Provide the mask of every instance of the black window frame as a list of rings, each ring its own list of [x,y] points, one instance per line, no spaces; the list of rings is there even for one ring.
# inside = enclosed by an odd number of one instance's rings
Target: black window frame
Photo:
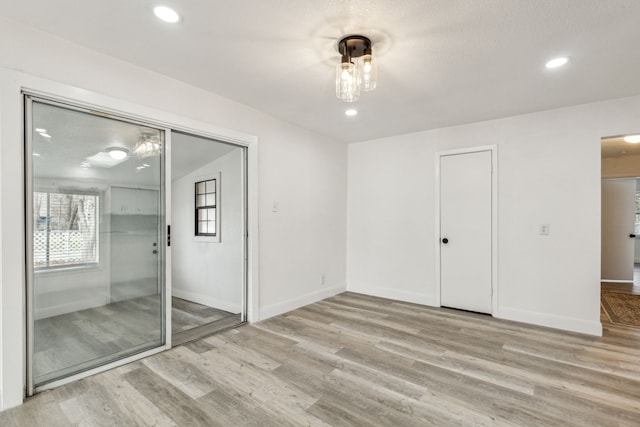
[[[194,215],[194,235],[197,237],[217,237],[218,227],[218,195],[217,178],[211,178],[195,182],[194,187],[194,204],[195,208]],[[200,220],[200,210],[214,209],[215,214],[213,219],[214,225],[214,233],[204,233],[199,231],[199,224],[202,222],[210,222],[210,220],[207,213],[207,220],[203,221]],[[199,206],[198,200],[198,196],[205,196],[213,194],[213,204],[206,204]],[[207,192],[206,187],[208,182],[213,182],[214,192]],[[205,189],[205,193],[199,193],[198,190],[199,184],[201,184],[204,183]]]

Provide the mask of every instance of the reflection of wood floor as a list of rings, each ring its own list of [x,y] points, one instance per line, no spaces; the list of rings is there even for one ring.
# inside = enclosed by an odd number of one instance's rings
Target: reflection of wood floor
[[[159,296],[147,296],[110,304],[103,306],[37,320],[34,329],[34,373],[37,384],[67,374],[68,368],[85,366],[114,355],[131,354],[131,348],[135,352],[159,345],[161,339],[160,300]]]
[[[231,313],[175,297],[171,297],[173,306],[172,313],[172,330],[173,334],[190,329],[219,320],[226,317],[234,315]]]
[[[95,363],[103,363],[109,361],[115,355],[121,357],[160,345],[161,339],[160,299],[156,294],[113,303],[104,306],[37,320],[34,327],[35,341],[34,358],[35,362],[34,371],[36,383],[42,383]],[[172,328],[174,333],[196,328],[234,315],[230,313],[173,297]],[[218,327],[207,334],[210,334],[222,328]]]
[[[637,425],[640,415],[640,331],[605,324],[604,337],[594,337],[511,322],[466,312],[418,306],[348,292],[258,323],[230,330],[36,396],[22,406],[0,413],[0,425],[7,427],[27,425],[207,425],[258,425],[262,426],[307,425],[383,425],[405,426],[424,425],[522,425],[587,426]]]

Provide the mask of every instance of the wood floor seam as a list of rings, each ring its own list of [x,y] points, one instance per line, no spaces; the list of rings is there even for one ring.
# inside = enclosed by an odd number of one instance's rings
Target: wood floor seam
[[[22,406],[0,413],[2,427],[35,426],[279,426],[583,426],[638,426],[640,418],[640,329],[603,322],[603,337],[594,337],[512,322],[477,314],[413,304],[347,292],[269,319],[196,340],[139,361],[34,396]]]

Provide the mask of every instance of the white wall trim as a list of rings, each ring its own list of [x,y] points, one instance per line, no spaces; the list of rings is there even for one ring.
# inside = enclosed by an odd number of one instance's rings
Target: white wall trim
[[[34,314],[36,320],[38,320],[82,310],[104,306],[106,302],[106,299],[104,295],[99,295],[91,300],[84,299],[79,301],[69,301],[65,303],[47,307],[48,308],[36,310]]]
[[[434,298],[436,302],[433,306],[441,306],[441,261],[440,224],[441,220],[440,211],[440,161],[442,157],[451,155],[466,154],[488,151],[491,151],[492,161],[492,252],[492,315],[498,317],[500,312],[498,301],[498,201],[498,145],[481,146],[441,151],[435,152],[435,201],[434,205],[435,231],[435,277],[436,282]]]
[[[343,285],[331,287],[310,293],[306,295],[260,308],[260,315],[259,320],[264,320],[271,317],[282,314],[301,307],[321,300],[341,293],[347,290]]]
[[[180,298],[189,301],[193,302],[236,314],[241,312],[241,303],[231,303],[233,302],[219,300],[206,295],[199,294],[194,292],[184,291],[173,287],[172,291],[174,297]]]
[[[392,288],[374,287],[354,285],[350,283],[347,288],[348,291],[383,298],[399,301],[424,305],[434,307],[440,307],[440,299],[433,295],[399,290]]]
[[[564,316],[560,316],[546,313],[535,312],[506,307],[501,307],[500,312],[500,316],[494,316],[502,319],[516,321],[558,329],[566,330],[596,336],[602,336],[602,324],[599,322],[593,322]]]

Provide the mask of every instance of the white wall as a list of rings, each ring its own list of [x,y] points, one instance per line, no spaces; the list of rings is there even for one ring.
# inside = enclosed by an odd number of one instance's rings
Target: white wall
[[[75,87],[65,91],[70,98],[92,101],[106,95],[120,105],[135,105],[137,114],[144,117],[154,111],[187,129],[223,129],[225,134],[241,133],[257,136],[257,156],[250,150],[249,162],[252,166],[257,159],[257,177],[251,178],[250,198],[259,189],[259,213],[250,211],[251,223],[250,234],[260,247],[250,247],[250,263],[259,258],[258,277],[253,278],[260,286],[251,294],[250,319],[254,320],[286,311],[344,290],[346,273],[346,181],[347,147],[341,142],[300,128],[219,96],[41,32],[0,17],[0,67],[17,71]],[[0,407],[6,408],[19,404],[22,399],[24,352],[24,333],[19,327],[24,320],[24,270],[22,257],[23,223],[22,163],[21,112],[15,80],[0,73],[0,122],[0,264],[2,316],[0,322],[2,334]],[[271,207],[275,200],[280,210],[273,214]],[[320,274],[325,274],[325,284],[320,284]],[[48,87],[34,87],[44,92]]]
[[[640,175],[640,155],[635,155],[631,156],[627,156],[608,158],[602,158],[602,178],[621,178],[636,177]]]
[[[640,97],[627,98],[466,125],[427,131],[349,145],[348,236],[348,289],[355,291],[432,305],[436,305],[435,261],[435,155],[438,150],[498,144],[498,317],[599,335],[602,331],[599,318],[600,240],[600,137],[631,133],[640,130]],[[550,235],[544,236],[538,234],[540,224],[550,224]]]
[[[194,171],[172,183],[172,290],[174,296],[233,313],[240,313],[242,308],[243,249],[242,224],[243,220],[242,203],[242,150],[238,148],[231,152]],[[194,238],[195,221],[194,216],[194,184],[199,181],[213,178],[219,179],[218,186],[219,201],[217,207],[220,211],[220,237],[219,242],[204,238]],[[180,147],[173,145],[174,152]]]

